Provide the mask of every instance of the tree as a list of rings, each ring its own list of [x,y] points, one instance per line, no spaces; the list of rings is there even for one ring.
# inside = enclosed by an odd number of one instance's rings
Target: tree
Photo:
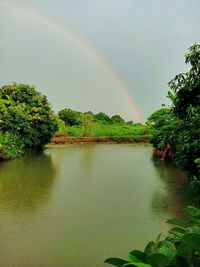
[[[90,114],[82,114],[80,118],[80,121],[84,129],[84,136],[86,136],[90,135],[92,129],[93,123],[93,116]]]
[[[126,124],[129,125],[133,125],[135,123],[131,120],[129,121],[127,121]]]
[[[50,105],[47,100],[47,97],[36,91],[34,86],[30,86],[26,84],[14,83],[10,85],[5,85],[0,88],[0,130],[3,134],[8,132],[12,134],[18,135],[25,148],[34,149],[40,148],[44,145],[49,142],[57,128],[55,117]]]
[[[171,89],[168,93],[168,97],[172,100],[173,106],[172,106],[174,114],[181,119],[189,119],[199,117],[200,111],[200,45],[196,44],[189,48],[189,52],[185,55],[185,63],[191,65],[191,69],[187,72],[176,75],[174,79],[169,82],[170,89]]]
[[[189,71],[175,76],[175,78],[169,82],[170,90],[168,93],[168,97],[172,100],[172,111],[175,118],[179,119],[179,126],[177,129],[176,156],[176,160],[178,164],[182,167],[187,170],[196,170],[195,159],[200,158],[200,45],[196,44],[189,48],[189,52],[185,55],[185,63],[192,65]]]
[[[161,108],[149,116],[147,120],[147,124],[150,125],[151,129],[151,136],[150,141],[156,149],[163,149],[168,148],[173,146],[174,147],[176,136],[176,132],[174,131],[176,128],[176,121],[173,116],[171,109],[167,108]]]
[[[100,112],[100,113],[94,115],[94,120],[97,122],[104,124],[111,124],[112,122],[111,118],[105,113],[104,112]]]
[[[123,118],[119,115],[115,115],[111,117],[112,123],[115,124],[124,124],[125,122]]]
[[[185,63],[191,65],[190,71],[176,75],[174,79],[169,82],[170,89],[167,96],[172,100],[172,105],[171,109],[161,109],[153,113],[148,120],[154,124],[154,132],[151,140],[155,148],[165,148],[170,143],[173,149],[177,165],[188,171],[193,172],[198,175],[195,159],[200,158],[200,45],[194,44],[189,50],[185,57]]]
[[[58,114],[59,118],[65,122],[66,126],[68,125],[69,126],[80,125],[80,120],[81,112],[76,111],[69,109],[64,109],[58,112]]]
[[[173,118],[171,109],[167,108],[162,108],[154,112],[148,117],[147,122],[153,125],[154,127],[155,128],[159,128],[166,124],[167,122],[171,122]]]

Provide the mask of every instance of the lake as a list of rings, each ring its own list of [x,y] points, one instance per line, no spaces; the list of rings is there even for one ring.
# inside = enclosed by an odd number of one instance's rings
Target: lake
[[[98,267],[109,266],[103,262],[106,258],[114,256],[127,258],[128,251],[135,249],[143,249],[148,241],[154,240],[161,231],[164,237],[170,227],[164,222],[169,218],[182,218],[184,209],[187,203],[183,201],[183,189],[186,175],[171,164],[166,164],[159,160],[152,157],[152,147],[147,144],[98,144],[96,145],[82,145],[50,146],[41,154],[24,157],[10,161],[0,163],[0,267]]]

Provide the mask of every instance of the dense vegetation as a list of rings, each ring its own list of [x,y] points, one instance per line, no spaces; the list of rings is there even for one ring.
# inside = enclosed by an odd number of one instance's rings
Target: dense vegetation
[[[56,117],[45,96],[35,90],[35,87],[24,84],[14,83],[10,85],[5,85],[0,88],[0,159],[9,159],[30,151],[34,151],[42,148],[45,144],[49,143],[54,133],[58,130],[58,133],[70,136],[93,136],[97,137],[101,136],[106,137],[129,137],[146,136],[148,133],[149,127],[140,123],[126,122],[124,120],[120,115],[115,115],[111,117],[102,112],[94,114],[90,111],[84,113],[68,109],[64,109],[58,112]]]
[[[20,84],[14,83],[11,85],[5,85],[0,88],[0,159],[7,159],[15,157],[29,151],[41,149],[45,144],[49,142],[57,128],[55,116],[45,96],[35,90],[35,88],[25,84]]]
[[[91,111],[83,113],[81,112],[68,109],[65,109],[58,112],[59,119],[58,120],[59,129],[58,132],[69,136],[93,136],[97,137],[101,136],[106,137],[121,137],[144,136],[148,135],[149,131],[149,125],[144,125],[140,123],[134,123],[131,121],[125,122],[125,120],[119,115],[108,116],[106,113],[101,112],[97,114],[93,114]]]
[[[169,231],[170,235],[165,238],[164,240],[160,240],[161,235],[159,234],[156,241],[152,241],[148,243],[144,250],[145,251],[134,250],[129,253],[129,259],[127,260],[122,259],[118,258],[108,258],[105,262],[115,266],[122,267],[128,266],[145,267],[200,267],[200,210],[196,208],[192,207],[188,207],[186,211],[189,219],[185,222],[174,220],[167,220],[168,223],[175,226]]]
[[[155,112],[148,118],[148,122],[152,124],[153,128],[151,141],[154,147],[159,150],[163,150],[163,158],[173,158],[174,162],[180,167],[190,173],[191,185],[195,191],[200,192],[200,182],[199,184],[200,176],[199,168],[200,156],[200,45],[194,44],[189,50],[185,57],[185,63],[192,65],[188,72],[177,75],[174,79],[169,82],[170,89],[168,93],[168,96],[172,102],[172,106],[168,108],[163,108]]]
[[[164,107],[156,111],[148,118],[148,122],[151,126],[152,132],[151,142],[156,150],[161,155],[163,160],[169,159],[173,159],[178,166],[187,171],[190,183],[190,187],[195,192],[194,196],[199,202],[200,184],[200,45],[195,44],[189,50],[185,57],[186,64],[190,64],[192,68],[187,72],[176,75],[174,79],[169,82],[169,89],[168,96],[172,102],[171,107]],[[160,234],[155,242],[148,243],[144,251],[133,250],[129,254],[129,260],[125,260],[117,258],[110,258],[105,261],[115,266],[158,267],[196,267],[200,266],[200,210],[193,207],[189,207],[186,212],[190,219],[186,222],[181,222],[169,219],[168,223],[176,225],[170,230],[170,234],[165,239],[160,241]]]

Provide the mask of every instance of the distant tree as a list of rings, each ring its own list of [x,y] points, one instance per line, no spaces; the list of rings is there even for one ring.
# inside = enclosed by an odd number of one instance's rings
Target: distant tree
[[[80,117],[80,121],[82,126],[84,130],[84,136],[87,136],[91,134],[91,132],[93,124],[93,116],[90,114],[82,114]]]
[[[26,84],[14,83],[10,85],[5,85],[0,88],[0,131],[3,133],[7,133],[7,132],[18,135],[26,148],[32,148],[30,149],[40,148],[44,145],[49,142],[52,136],[57,129],[56,119],[50,105],[47,100],[47,97],[36,91],[34,86],[30,86]]]
[[[119,115],[115,115],[111,117],[112,123],[115,124],[124,124],[125,122],[123,118]]]
[[[59,118],[58,114],[56,117],[56,121],[58,129],[58,132],[62,134],[65,134],[66,128],[65,122]]]
[[[64,109],[58,112],[58,114],[59,118],[65,122],[65,124],[69,126],[80,125],[80,120],[81,112],[76,111],[69,109]]]
[[[94,113],[91,111],[86,111],[88,112],[84,112],[84,114],[89,114],[93,116],[94,116]]]
[[[101,112],[99,113],[94,115],[94,120],[97,122],[104,124],[111,124],[112,122],[111,118],[105,113]]]
[[[129,125],[133,125],[135,123],[131,120],[129,121],[127,121],[126,124]]]

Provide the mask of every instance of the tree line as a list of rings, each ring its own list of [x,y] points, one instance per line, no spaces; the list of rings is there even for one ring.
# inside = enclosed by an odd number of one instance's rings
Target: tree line
[[[100,134],[108,135],[112,135],[111,131],[105,134],[105,127],[112,125],[119,127],[115,127],[115,135],[119,130],[122,125],[137,125],[141,126],[143,124],[134,124],[132,120],[127,122],[119,115],[108,116],[105,112],[100,112],[96,114],[90,111],[86,112],[82,112],[69,109],[66,108],[60,111],[56,114],[49,103],[46,96],[37,91],[35,87],[26,84],[18,83],[13,83],[13,84],[0,87],[0,159],[9,159],[32,151],[41,150],[45,144],[49,143],[52,137],[56,131],[67,134],[78,135],[90,135],[94,129],[98,132],[98,126],[104,127]],[[120,133],[124,135],[125,131]]]

